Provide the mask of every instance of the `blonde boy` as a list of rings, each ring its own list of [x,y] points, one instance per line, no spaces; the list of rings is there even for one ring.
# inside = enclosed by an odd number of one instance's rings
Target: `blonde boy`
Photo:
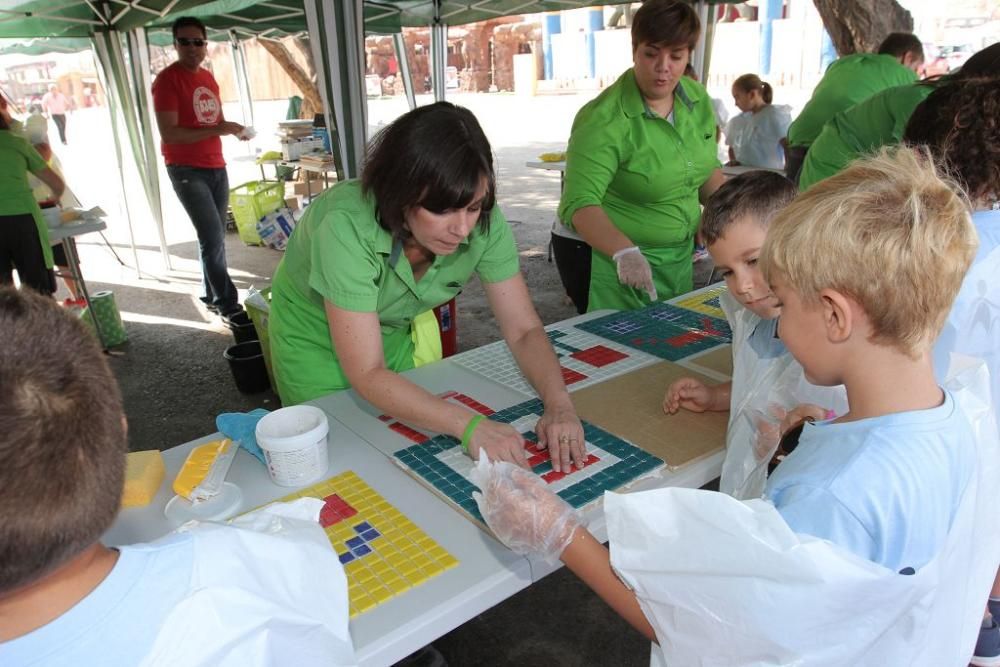
[[[782,310],[778,332],[811,381],[824,385],[845,384],[851,410],[834,421],[805,425],[800,444],[769,479],[766,494],[783,520],[804,541],[788,553],[801,553],[812,537],[831,542],[846,564],[870,562],[883,567],[883,590],[909,580],[892,573],[917,574],[943,551],[954,519],[966,528],[972,505],[962,496],[976,473],[978,450],[995,459],[996,442],[978,443],[966,413],[935,380],[929,353],[977,247],[966,202],[940,178],[927,157],[905,149],[860,162],[802,195],[777,215],[761,253],[763,269]],[[611,553],[580,525],[573,510],[529,473],[502,463],[481,467],[481,512],[500,539],[523,550],[558,557],[638,630],[669,652],[698,621],[699,638],[714,632],[716,641],[700,641],[695,659],[707,663],[743,664],[781,655],[801,664],[837,664],[832,655],[853,655],[848,664],[958,664],[971,654],[976,628],[934,635],[932,626],[942,618],[933,604],[918,609],[892,595],[880,597],[881,604],[900,609],[878,616],[831,582],[828,599],[794,592],[808,588],[820,572],[787,582],[775,573],[751,582],[746,573],[768,567],[767,561],[753,560],[705,593],[689,586],[671,613],[646,616],[691,580],[733,561],[732,552],[707,545],[701,559],[672,574],[675,588],[649,585],[662,574],[650,568],[628,570],[619,554],[646,549],[662,571],[671,571],[671,554],[662,544],[687,545],[683,531],[704,528],[685,524],[683,512],[667,512],[669,525],[630,534],[628,516],[608,515]],[[828,635],[802,638],[793,628],[781,627],[734,662],[733,637],[742,633],[748,644],[775,625],[769,618],[730,617],[750,588],[762,608],[775,596],[785,602],[785,618],[806,627],[817,618]],[[995,568],[978,568],[980,582],[967,582],[968,571],[945,571],[940,578],[963,592],[952,599],[963,620],[978,621]],[[949,540],[945,562],[969,564],[976,553],[972,540]],[[746,531],[746,546],[761,542],[748,527],[736,524],[718,526],[720,536]],[[617,506],[639,497],[640,493],[614,497]],[[926,655],[950,655],[945,663]],[[656,490],[657,498],[680,498]],[[871,627],[875,618],[885,620],[885,626]],[[845,636],[861,643],[843,646]],[[659,598],[645,597],[654,587]]]
[[[757,265],[770,221],[797,195],[797,188],[785,177],[769,171],[753,171],[730,179],[711,196],[703,212],[699,233],[729,289],[720,298],[720,304],[733,331],[733,378],[731,382],[709,386],[691,377],[679,378],[667,388],[662,408],[669,415],[683,409],[695,412],[730,410],[725,457],[719,489],[739,499],[760,497],[764,489],[768,463],[777,445],[777,437],[762,437],[758,425],[775,426],[765,421],[770,417],[782,421],[785,429],[805,419],[823,419],[828,408],[842,412],[846,409],[842,388],[817,388],[804,380],[801,367],[788,353],[776,332],[779,309],[775,297]],[[767,428],[776,436],[777,428]]]

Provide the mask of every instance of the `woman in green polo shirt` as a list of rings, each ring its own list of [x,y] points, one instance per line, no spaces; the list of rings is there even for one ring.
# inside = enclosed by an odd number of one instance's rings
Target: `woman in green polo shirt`
[[[325,192],[310,205],[294,233],[273,279],[270,327],[273,368],[278,391],[286,406],[349,387],[386,414],[422,428],[459,437],[473,459],[486,450],[491,460],[505,460],[525,466],[523,438],[512,426],[491,421],[431,394],[397,373],[413,367],[412,323],[417,316],[455,297],[474,273],[478,274],[504,337],[516,361],[543,401],[544,412],[535,429],[539,442],[550,448],[554,469],[565,471],[584,460],[583,430],[564,385],[559,364],[533,306],[518,265],[518,256],[512,233],[495,202],[495,176],[490,145],[474,116],[466,110],[444,102],[417,108],[396,120],[373,139],[360,181],[346,181]]]
[[[700,32],[700,23],[689,3],[672,0],[647,0],[635,14],[632,27],[633,67],[576,114],[568,146],[564,188],[559,207],[559,220],[575,230],[593,249],[587,309],[633,309],[692,290],[692,254],[700,213],[700,205],[724,180],[717,157],[716,122],[710,97],[699,83],[682,76]]]
[[[17,270],[20,282],[44,294],[53,294],[55,286],[52,271],[53,260],[46,224],[28,182],[27,174],[31,172],[52,189],[58,198],[64,190],[63,181],[47,164],[26,139],[11,130],[11,119],[5,102],[0,95],[0,285],[13,283],[13,269]]]

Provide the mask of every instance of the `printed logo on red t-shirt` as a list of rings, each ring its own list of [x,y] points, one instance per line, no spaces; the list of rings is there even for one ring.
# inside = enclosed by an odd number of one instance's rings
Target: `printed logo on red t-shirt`
[[[196,116],[198,122],[203,125],[214,125],[219,122],[221,106],[218,99],[211,89],[203,86],[200,86],[195,89],[193,96],[193,106]]]

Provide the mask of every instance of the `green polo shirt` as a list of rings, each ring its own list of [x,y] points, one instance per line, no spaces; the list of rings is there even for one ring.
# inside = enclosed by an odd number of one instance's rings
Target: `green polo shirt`
[[[895,145],[901,142],[907,124],[915,109],[935,89],[931,83],[918,83],[886,89],[838,114],[824,126],[823,130],[809,149],[800,175],[799,188],[804,191],[814,184],[839,172],[855,159],[863,155],[873,153],[883,146]]]
[[[811,98],[797,118],[793,121],[788,130],[788,145],[793,146],[810,146],[820,133],[824,125],[838,113],[887,88],[910,84],[918,80],[916,73],[900,64],[893,55],[863,53],[845,56],[832,63],[814,90]]]
[[[284,405],[296,404],[350,386],[333,349],[324,301],[346,310],[378,313],[386,366],[396,372],[413,368],[411,323],[416,316],[457,296],[474,272],[486,283],[500,282],[516,275],[519,269],[517,250],[510,228],[497,206],[491,212],[489,232],[484,233],[477,227],[452,255],[437,257],[420,280],[415,282],[411,267],[399,243],[377,223],[374,201],[363,195],[359,181],[345,181],[328,190],[311,203],[293,234],[273,279],[269,332],[274,376]]]
[[[574,121],[567,151],[565,182],[558,213],[561,221],[569,227],[575,211],[587,206],[600,205],[612,222],[642,250],[652,268],[660,300],[691,290],[691,253],[700,215],[698,189],[719,166],[716,144],[716,121],[711,100],[702,85],[683,77],[676,87],[672,122],[649,111],[630,69],[596,98],[581,108]],[[613,260],[594,250],[592,265],[589,308],[635,309],[649,303],[645,293],[619,285]]]
[[[51,247],[49,243],[48,229],[28,182],[27,174],[40,172],[47,168],[47,164],[25,138],[9,130],[0,130],[0,216],[9,216],[31,214],[35,221],[47,267],[51,268],[53,264]]]

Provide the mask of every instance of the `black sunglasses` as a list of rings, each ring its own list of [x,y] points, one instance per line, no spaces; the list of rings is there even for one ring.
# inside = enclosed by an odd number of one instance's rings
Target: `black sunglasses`
[[[204,46],[208,42],[204,39],[196,38],[190,38],[178,37],[174,39],[178,45],[183,46],[191,46],[200,47]]]

